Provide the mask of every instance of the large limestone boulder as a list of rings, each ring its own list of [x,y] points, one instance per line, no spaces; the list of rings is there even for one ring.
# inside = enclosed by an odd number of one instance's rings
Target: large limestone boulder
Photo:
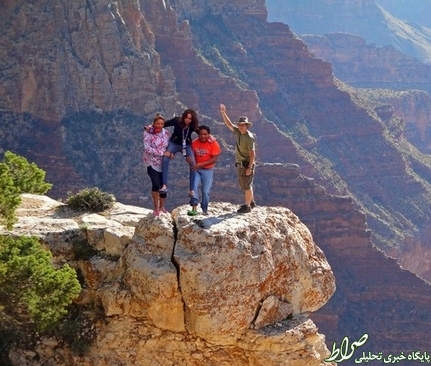
[[[315,245],[308,229],[290,210],[278,207],[260,207],[245,215],[236,214],[230,205],[216,204],[215,215],[191,220],[183,215],[182,209],[174,210],[173,215],[178,233],[173,258],[179,269],[179,284],[185,305],[186,327],[188,331],[206,339],[225,337],[252,328],[259,328],[296,315],[315,311],[326,303],[335,291],[335,281],[330,267],[322,251]]]

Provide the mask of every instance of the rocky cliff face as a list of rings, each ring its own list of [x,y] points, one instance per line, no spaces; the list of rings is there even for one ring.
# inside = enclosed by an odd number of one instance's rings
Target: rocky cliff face
[[[331,62],[336,77],[354,86],[367,89],[359,91],[363,98],[371,102],[370,106],[391,130],[396,123],[398,132],[394,136],[396,142],[405,139],[413,145],[413,149],[419,149],[421,153],[410,154],[410,163],[416,173],[427,182],[429,182],[428,168],[424,167],[429,159],[430,147],[430,94],[429,66],[419,62],[390,47],[377,47],[366,43],[364,39],[358,36],[338,33],[324,36],[304,36],[303,38],[311,52],[320,59]],[[397,251],[390,250],[386,252],[397,258],[403,267],[430,281],[429,266],[427,257],[429,237],[428,225],[424,225],[412,238],[407,238],[404,246]]]
[[[160,67],[160,59],[154,49],[154,35],[148,27],[136,1],[117,3],[107,1],[75,2],[71,3],[66,1],[54,2],[46,0],[36,3],[17,1],[10,1],[1,16],[4,29],[2,40],[3,79],[0,91],[2,108],[21,113],[26,112],[45,120],[58,122],[66,113],[97,109],[127,109],[142,114],[156,106],[163,109],[173,103],[174,89],[174,77],[170,71]]]
[[[302,35],[318,35],[322,36],[331,33],[341,32],[347,34],[358,35],[366,39],[368,43],[376,44],[381,47],[390,46],[422,62],[429,64],[431,60],[431,43],[429,21],[422,11],[428,4],[422,0],[418,0],[413,7],[404,1],[354,0],[346,0],[341,3],[330,0],[294,0],[286,3],[281,0],[268,0],[269,20],[281,22],[289,25],[295,33]]]
[[[330,355],[322,336],[307,315],[326,303],[335,290],[334,277],[323,253],[314,243],[309,231],[289,209],[262,207],[245,216],[235,214],[232,205],[224,203],[213,205],[211,216],[192,218],[186,215],[187,207],[179,207],[169,214],[154,217],[150,210],[118,204],[104,215],[90,214],[75,217],[60,203],[42,196],[24,195],[18,214],[20,218],[13,231],[13,235],[35,235],[53,252],[55,261],[70,262],[82,275],[83,292],[76,302],[87,312],[97,304],[102,304],[104,317],[90,326],[94,334],[91,346],[85,356],[75,355],[54,336],[39,338],[34,349],[15,349],[10,353],[14,365],[42,365],[48,363],[75,365],[111,365],[117,363],[128,365],[178,364],[183,365],[257,364],[276,365],[325,365],[324,358]],[[87,246],[95,252],[87,258],[76,258],[76,245]]]
[[[429,5],[427,0],[419,0],[415,2],[415,6],[411,6],[403,0],[376,0],[376,3],[381,6],[388,11],[393,15],[400,19],[419,24],[431,29],[431,21],[426,13]]]
[[[361,36],[338,32],[323,36],[311,35],[305,35],[301,36],[309,49],[317,58],[330,62],[333,68],[335,76],[341,80],[353,86],[363,88],[381,88],[399,90],[420,89],[431,93],[430,80],[431,65],[425,64],[414,58],[390,46],[377,46]]]
[[[400,350],[426,349],[428,341],[425,335],[431,319],[428,315],[429,307],[427,298],[431,295],[431,287],[409,271],[401,269],[395,260],[389,258],[371,244],[371,231],[367,225],[365,214],[355,209],[356,205],[352,198],[329,195],[313,180],[302,175],[298,166],[292,165],[278,166],[270,164],[260,167],[272,179],[257,184],[257,192],[264,190],[274,190],[276,194],[270,203],[277,201],[282,205],[288,205],[309,228],[316,242],[322,248],[335,275],[337,286],[335,294],[325,306],[310,316],[325,335],[328,347],[334,342],[339,343],[346,334],[353,339],[359,339],[365,333],[369,334],[369,341],[365,348],[377,352],[398,354]],[[428,252],[417,243],[410,243],[410,248],[415,249],[402,254],[393,252],[393,257],[398,256],[405,267],[424,276],[428,261]],[[345,364],[354,364],[353,359]],[[405,339],[403,334],[409,334]]]
[[[101,162],[93,155],[68,156],[67,145],[80,139],[67,133],[61,122],[63,118],[81,111],[99,112],[88,117],[77,115],[81,123],[91,126],[103,119],[100,113],[106,111],[123,109],[134,115],[139,114],[147,117],[156,110],[162,110],[169,115],[175,112],[175,80],[171,70],[160,66],[160,57],[154,49],[154,35],[146,23],[138,2],[113,3],[108,1],[74,2],[75,3],[44,1],[35,3],[20,1],[8,1],[5,10],[0,16],[4,33],[0,40],[2,65],[0,93],[0,108],[2,112],[2,151],[9,149],[29,157],[47,171],[47,176],[54,184],[53,197],[65,197],[68,191],[74,191],[86,185],[97,185],[97,178],[86,176],[79,164],[79,160]],[[88,134],[81,129],[74,129],[77,134]],[[89,145],[96,145],[93,138]],[[54,166],[58,173],[51,173]],[[104,140],[106,133],[98,141]]]

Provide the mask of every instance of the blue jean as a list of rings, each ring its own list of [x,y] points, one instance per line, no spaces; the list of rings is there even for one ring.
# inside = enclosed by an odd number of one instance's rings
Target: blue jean
[[[194,182],[192,190],[194,191],[194,196],[190,200],[190,205],[195,206],[199,203],[199,190],[198,192],[199,183],[201,183],[202,199],[201,203],[201,207],[203,212],[207,212],[209,203],[210,193],[213,181],[213,169],[199,169],[194,173],[196,173],[194,177]]]
[[[163,185],[167,185],[169,168],[169,164],[171,159],[168,157],[164,156],[162,162],[162,173]],[[166,150],[171,153],[175,154],[182,151],[182,146],[176,144],[170,141]],[[194,156],[193,151],[190,145],[186,145],[186,152],[187,156],[191,157],[193,163],[188,165],[190,166],[195,164]],[[189,190],[192,190],[195,172],[190,169],[189,174]]]

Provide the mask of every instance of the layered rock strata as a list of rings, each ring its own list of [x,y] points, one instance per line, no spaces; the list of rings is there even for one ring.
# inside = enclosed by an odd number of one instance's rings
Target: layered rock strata
[[[306,35],[301,36],[309,49],[315,57],[331,63],[336,77],[353,86],[364,88],[383,88],[397,90],[420,89],[431,93],[430,80],[431,64],[425,64],[417,59],[389,46],[377,46],[373,43],[367,43],[366,39],[357,35],[339,32],[328,34],[324,36]]]

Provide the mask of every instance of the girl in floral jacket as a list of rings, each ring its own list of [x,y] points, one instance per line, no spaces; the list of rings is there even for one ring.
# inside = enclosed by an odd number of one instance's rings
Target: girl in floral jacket
[[[147,168],[147,172],[151,180],[152,187],[151,189],[154,208],[154,215],[157,216],[161,213],[168,213],[164,206],[167,195],[167,192],[158,192],[162,186],[162,160],[167,147],[169,143],[169,132],[163,128],[164,122],[164,118],[159,114],[157,114],[153,121],[152,126],[148,129],[144,129],[144,133],[143,137],[144,147],[143,161]]]

